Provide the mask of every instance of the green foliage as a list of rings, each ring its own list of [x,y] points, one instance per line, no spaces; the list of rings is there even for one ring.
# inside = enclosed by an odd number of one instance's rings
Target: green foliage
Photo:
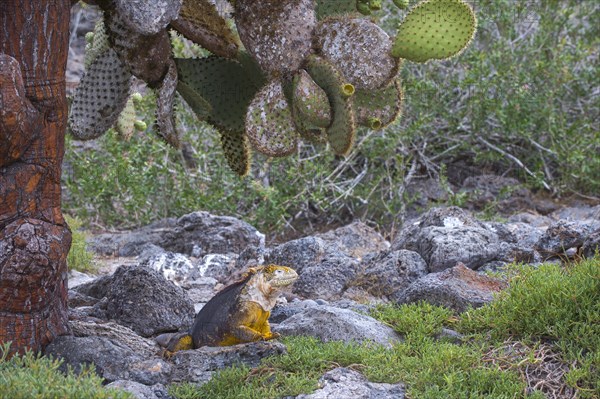
[[[406,306],[401,308],[380,307],[373,314],[405,331],[410,330],[404,341],[389,349],[377,345],[336,342],[324,343],[312,337],[287,337],[283,340],[289,350],[286,355],[265,359],[258,368],[236,367],[223,370],[207,384],[197,388],[187,384],[171,386],[170,394],[181,399],[204,398],[275,398],[309,392],[317,389],[317,382],[324,372],[336,367],[351,367],[363,373],[370,381],[392,383],[405,382],[409,397],[416,399],[427,398],[506,398],[541,397],[536,395],[524,396],[524,383],[516,372],[500,370],[483,362],[481,348],[468,345],[462,346],[432,339],[431,334],[442,325],[449,315],[447,310],[423,304]]]
[[[375,345],[337,342],[324,343],[313,337],[284,337],[283,341],[289,350],[287,354],[266,359],[255,369],[242,366],[224,369],[208,383],[198,388],[190,384],[172,385],[169,393],[180,399],[205,398],[276,398],[310,392],[317,388],[317,380],[326,371],[336,367],[348,367],[358,370],[373,382],[406,383],[408,397],[415,399],[462,398],[544,398],[543,392],[530,390],[536,381],[529,380],[531,385],[526,386],[526,377],[544,379],[533,370],[546,360],[537,353],[540,340],[565,356],[565,362],[571,366],[563,381],[576,389],[579,398],[597,398],[600,364],[600,260],[592,259],[562,269],[556,265],[545,265],[538,268],[515,267],[509,270],[510,286],[495,302],[467,313],[457,319],[450,310],[425,303],[402,305],[379,305],[370,312],[372,316],[393,327],[405,339],[390,349]],[[435,338],[443,326],[457,328],[469,334],[460,345]],[[523,342],[532,342],[530,347]]]
[[[419,148],[427,142],[427,149],[423,155],[434,158],[436,164],[450,163],[457,159],[468,159],[480,169],[500,173],[509,172],[535,188],[543,188],[545,183],[561,194],[576,191],[591,194],[600,193],[600,153],[598,145],[600,141],[600,105],[595,94],[600,80],[600,72],[595,65],[599,55],[598,44],[600,33],[598,25],[592,21],[599,13],[594,3],[568,0],[535,3],[504,0],[484,0],[477,3],[478,33],[471,46],[456,60],[420,65],[405,63],[402,74],[406,102],[401,123],[388,129],[390,135],[402,133],[404,145]],[[518,159],[531,173],[506,156],[484,143],[481,138]],[[388,16],[386,29],[394,29],[402,17],[398,13]]]
[[[468,4],[459,0],[427,0],[419,4],[410,11],[402,22],[392,49],[392,56],[406,59],[415,62],[425,62],[432,59],[443,59],[450,58],[466,48],[473,37],[476,29],[476,18],[472,9]]]
[[[569,363],[575,361],[579,364],[571,377],[571,384],[600,393],[600,260],[597,258],[570,265],[565,269],[555,264],[542,265],[537,269],[525,266],[512,270],[508,289],[500,293],[497,299],[489,305],[469,312],[463,315],[460,325],[462,331],[481,334],[489,333],[492,338],[499,341],[511,337],[520,337],[524,339],[544,340],[553,342]],[[582,396],[587,397],[583,391]]]
[[[10,343],[0,345],[0,398],[21,399],[28,399],[32,398],[43,399],[68,398],[89,399],[121,399],[132,398],[131,394],[120,390],[104,388],[102,384],[103,380],[95,374],[92,366],[83,367],[79,374],[74,373],[70,367],[65,375],[59,369],[62,362],[28,352],[22,356],[14,356],[9,359],[7,357]]]
[[[402,121],[379,131],[357,130],[354,148],[346,159],[337,158],[317,144],[301,143],[297,154],[286,159],[270,160],[257,155],[255,165],[245,181],[225,169],[219,134],[196,119],[184,104],[177,108],[178,125],[198,160],[198,168],[190,170],[182,166],[180,154],[136,133],[128,143],[121,143],[111,134],[82,149],[69,139],[66,157],[67,166],[65,180],[69,194],[64,200],[65,207],[82,219],[110,225],[138,225],[168,216],[177,216],[199,209],[241,217],[272,237],[286,225],[288,234],[309,234],[311,230],[359,219],[368,220],[392,234],[408,199],[398,193],[412,164],[419,174],[443,175],[442,168],[461,159],[486,173],[496,173],[516,177],[534,188],[542,188],[544,180],[562,195],[574,191],[594,195],[600,191],[600,138],[598,97],[593,95],[600,73],[593,63],[598,57],[599,29],[590,19],[594,14],[594,2],[559,0],[556,5],[484,0],[476,7],[479,23],[477,39],[459,58],[439,63],[417,64],[405,63],[401,72],[405,99]],[[390,33],[396,30],[403,11],[393,8],[383,10],[382,24]],[[174,39],[177,56],[204,56],[200,49]],[[517,158],[533,173],[528,175],[510,159],[483,144],[480,139],[484,139]],[[146,111],[139,111],[138,117],[147,121],[151,133],[153,112],[147,100]],[[468,200],[464,194],[451,194],[451,202],[461,204]]]
[[[87,250],[86,237],[86,233],[81,230],[82,222],[76,218],[73,218],[69,216],[64,216],[72,232],[72,241],[70,250],[67,259],[67,263],[69,270],[75,270],[87,273],[93,273],[97,270],[97,266],[93,262],[94,254]]]
[[[417,336],[430,337],[441,332],[442,328],[454,322],[453,312],[449,309],[432,305],[425,302],[420,302],[416,304],[404,304],[399,306],[383,305],[376,306],[370,313],[371,316],[391,326],[397,332],[405,336],[412,334]]]

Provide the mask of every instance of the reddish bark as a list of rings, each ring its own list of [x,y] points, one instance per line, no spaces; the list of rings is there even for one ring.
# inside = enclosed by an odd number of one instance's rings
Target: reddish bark
[[[71,0],[2,0],[0,4],[0,342],[12,341],[12,352],[22,352],[27,348],[40,350],[57,336],[68,332],[67,313],[67,277],[66,256],[70,248],[71,234],[61,214],[61,197],[60,180],[67,112],[67,103],[65,93],[65,75],[69,41],[69,25]]]

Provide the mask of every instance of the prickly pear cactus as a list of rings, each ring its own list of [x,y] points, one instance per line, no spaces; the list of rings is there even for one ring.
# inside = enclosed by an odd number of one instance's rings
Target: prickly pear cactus
[[[300,139],[327,144],[336,154],[345,155],[351,150],[359,126],[380,130],[399,118],[402,106],[402,89],[398,74],[402,61],[423,62],[455,56],[467,47],[476,30],[476,18],[470,6],[462,0],[424,0],[408,10],[394,37],[390,37],[374,21],[383,8],[383,0],[238,0],[230,2],[234,10],[233,16],[219,13],[212,0],[159,0],[152,2],[102,1],[105,20],[90,37],[86,59],[87,72],[73,102],[70,120],[73,133],[80,138],[94,138],[116,123],[119,130],[131,125],[127,100],[129,79],[133,74],[157,92],[157,134],[174,147],[180,145],[172,114],[175,90],[200,118],[220,130],[223,152],[231,169],[239,175],[246,175],[250,169],[251,148],[268,156],[284,156],[294,153]],[[172,59],[167,28],[173,28],[188,39],[212,52],[210,56],[197,59]],[[401,9],[408,8],[409,0],[386,0]],[[104,90],[111,90],[109,101],[95,101]],[[107,62],[116,73],[107,74]]]

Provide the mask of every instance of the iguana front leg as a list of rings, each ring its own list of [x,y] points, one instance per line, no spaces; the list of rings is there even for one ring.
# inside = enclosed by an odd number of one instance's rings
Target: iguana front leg
[[[265,310],[256,302],[247,301],[242,303],[241,308],[237,316],[237,319],[231,333],[242,342],[252,342],[262,340],[270,340],[279,337],[279,334],[271,332],[268,320],[270,312]]]
[[[232,334],[238,339],[242,342],[251,342],[258,341],[265,338],[260,332],[249,327],[244,325],[239,325],[233,328]]]
[[[262,336],[264,340],[270,340],[275,339],[280,337],[280,334],[276,332],[272,332],[268,320],[266,320],[263,325],[262,332]]]
[[[262,340],[271,340],[280,337],[280,334],[271,332],[267,324],[267,331],[263,333],[259,331],[244,325],[239,325],[233,329],[232,334],[238,339],[243,342],[252,342]]]

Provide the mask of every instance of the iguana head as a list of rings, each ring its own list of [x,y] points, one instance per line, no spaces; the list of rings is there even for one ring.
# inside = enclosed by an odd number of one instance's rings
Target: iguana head
[[[248,279],[241,296],[242,299],[256,302],[261,304],[265,310],[270,310],[275,304],[276,299],[283,290],[297,280],[298,276],[294,270],[288,267],[275,265],[267,265],[248,269],[246,276]]]
[[[262,266],[255,268],[257,274],[262,274],[264,282],[268,284],[273,288],[280,287],[285,287],[290,285],[297,280],[298,274],[292,269],[288,267],[284,266],[280,266],[271,264],[271,265]]]

